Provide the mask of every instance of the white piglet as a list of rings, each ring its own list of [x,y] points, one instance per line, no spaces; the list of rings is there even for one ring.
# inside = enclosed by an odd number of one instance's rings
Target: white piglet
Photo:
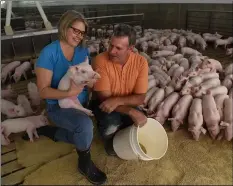
[[[13,103],[7,100],[3,99],[1,99],[1,113],[5,115],[9,118],[13,118],[18,117],[26,116],[26,113],[23,107],[21,106],[23,105],[16,105]]]
[[[32,115],[34,113],[31,107],[31,105],[28,99],[25,95],[18,95],[17,100],[18,105],[22,105],[22,106],[27,114],[28,115]]]
[[[20,79],[22,75],[23,75],[26,80],[27,78],[26,71],[30,69],[31,67],[31,63],[27,61],[23,63],[19,66],[17,67],[16,68],[14,74],[12,76],[15,82],[17,83]]]
[[[88,57],[85,58],[87,59],[83,62],[77,65],[73,66],[70,67],[67,72],[60,81],[58,87],[59,90],[67,90],[70,88],[71,82],[72,80],[77,86],[80,85],[90,85],[92,86],[100,77],[100,76],[97,72],[93,71],[92,67],[91,66],[88,61]],[[59,106],[62,108],[74,108],[82,111],[88,115],[90,116],[94,116],[93,115],[92,111],[83,107],[80,103],[77,97],[79,95],[71,97],[70,97],[58,100]]]
[[[13,69],[14,71],[16,67],[20,66],[21,62],[20,64],[20,61],[16,61],[12,62],[4,66],[1,70],[1,79],[2,83],[6,83],[5,82],[8,76],[10,79]]]
[[[27,86],[28,92],[29,93],[29,97],[33,106],[37,106],[40,105],[41,98],[40,97],[38,89],[35,83],[29,82]]]
[[[201,133],[206,134],[206,129],[203,128],[203,122],[202,105],[202,100],[198,98],[194,98],[190,107],[188,118],[188,127],[189,125],[188,132],[189,130],[192,134],[193,138],[197,141],[198,141]]]
[[[36,129],[46,125],[49,123],[47,118],[42,114],[41,115],[35,116],[30,116],[22,118],[8,119],[2,122],[1,125],[2,127],[3,125],[4,129],[3,133],[6,139],[6,140],[10,141],[9,138],[8,138],[11,133],[19,133],[25,131],[26,131],[29,137],[31,142],[33,142],[33,134],[37,137],[35,138],[39,138]]]

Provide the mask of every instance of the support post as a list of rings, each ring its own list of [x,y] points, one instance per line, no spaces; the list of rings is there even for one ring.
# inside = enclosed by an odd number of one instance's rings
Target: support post
[[[6,35],[13,35],[14,33],[10,24],[11,23],[11,19],[12,5],[12,1],[7,1],[7,3],[6,1],[7,5],[6,20],[5,25],[4,27]]]
[[[43,20],[46,30],[52,30],[53,28],[51,24],[48,20],[41,5],[39,1],[35,1],[37,8]]]

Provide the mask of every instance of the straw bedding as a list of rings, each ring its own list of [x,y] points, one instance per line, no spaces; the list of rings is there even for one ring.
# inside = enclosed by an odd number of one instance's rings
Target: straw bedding
[[[106,184],[123,185],[127,184],[131,185],[140,184],[171,184],[186,185],[190,184],[209,185],[213,184],[218,185],[232,185],[232,142],[211,140],[209,136],[202,136],[199,142],[192,140],[186,129],[182,129],[174,133],[168,131],[169,143],[169,147],[165,156],[159,160],[144,162],[146,161],[125,161],[115,157],[108,157],[104,151],[103,146],[97,135],[95,138],[92,147],[92,153],[93,159],[97,166],[106,172],[108,179]],[[56,156],[50,156],[51,161],[53,158],[54,160],[42,166],[34,172],[27,176],[24,183],[26,185],[44,184],[61,185],[75,184],[84,185],[91,185],[82,175],[77,172],[77,154],[73,152],[56,160]],[[34,154],[27,158],[45,156],[42,150],[38,150],[37,147],[33,147],[36,152],[28,151]],[[46,148],[41,145],[40,148],[47,149],[50,153],[55,154],[51,146],[46,144]],[[38,153],[38,155],[33,155]]]
[[[32,143],[32,142],[25,141],[19,137],[15,140],[16,147],[17,153],[18,163],[25,167],[28,167],[34,165],[43,164],[56,159],[69,153],[75,148],[74,145],[69,144],[62,142],[54,142],[48,138],[41,135],[39,139],[35,139],[36,141]]]

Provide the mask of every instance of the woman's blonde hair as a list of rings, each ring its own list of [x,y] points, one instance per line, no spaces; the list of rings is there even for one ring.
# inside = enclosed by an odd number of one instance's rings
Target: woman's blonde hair
[[[67,31],[72,25],[75,21],[79,21],[84,23],[85,27],[85,33],[87,33],[88,28],[88,24],[83,15],[80,13],[74,10],[69,10],[63,14],[60,19],[58,23],[58,36],[59,40],[62,40],[67,41]],[[85,36],[84,36],[80,44],[82,45],[80,46],[85,46]]]

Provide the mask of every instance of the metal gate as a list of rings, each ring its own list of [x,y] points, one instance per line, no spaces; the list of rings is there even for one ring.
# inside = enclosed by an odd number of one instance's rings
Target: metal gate
[[[233,28],[232,21],[232,11],[222,11],[204,10],[187,10],[186,15],[186,29],[192,29],[193,32],[200,33],[204,33],[206,32],[213,33],[217,32],[227,37],[232,36],[233,32],[232,33]]]

